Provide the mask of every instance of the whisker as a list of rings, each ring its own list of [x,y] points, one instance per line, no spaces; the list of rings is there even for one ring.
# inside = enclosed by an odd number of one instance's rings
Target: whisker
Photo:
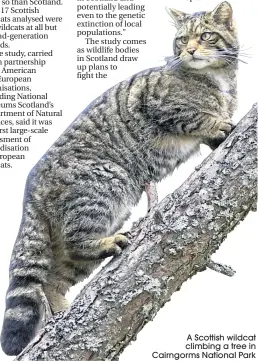
[[[242,53],[247,55],[251,55],[251,54],[247,52],[246,54],[246,51],[251,50],[252,50],[252,47],[244,48],[244,45],[243,45],[239,47],[232,47],[228,49],[224,49],[222,50],[229,51],[230,51],[238,53]]]
[[[179,60],[181,58],[178,56],[169,56],[164,58],[165,60],[165,61],[173,63],[174,62]]]
[[[231,49],[221,49],[219,50],[218,50],[215,56],[219,56],[230,57],[234,59],[239,60],[239,61],[247,64],[247,62],[246,62],[239,57],[250,58],[252,57],[247,54],[239,52],[231,51]]]
[[[166,63],[167,61],[166,68],[170,69],[174,69],[175,68],[181,64],[183,62],[179,56],[173,56],[169,57],[165,57]]]
[[[254,48],[250,47],[248,48],[241,48],[241,52],[242,51],[252,50]]]
[[[174,63],[170,63],[166,64],[169,66],[169,69],[174,69],[183,62],[180,60],[179,61]]]
[[[172,24],[173,27],[176,27],[176,23],[170,20],[169,19],[169,23]]]
[[[228,54],[238,57],[236,56],[241,56],[250,58],[252,57],[251,54],[249,54],[242,52],[234,52],[230,51],[230,49],[221,53]]]
[[[252,50],[252,47],[244,48],[244,45],[242,45],[238,47],[232,47],[232,49],[244,51],[248,50]]]
[[[233,60],[242,62],[243,63],[248,64],[247,62],[235,56],[233,56],[220,54],[215,56],[217,58],[221,58],[225,59],[225,60],[229,58]]]
[[[247,62],[237,56],[239,55],[235,53],[230,53],[230,54],[224,50],[223,51],[219,51],[214,54],[211,54],[207,52],[206,52],[201,53],[207,58],[213,58],[211,57],[220,58],[222,59],[228,63],[232,64],[234,60],[235,61],[238,61],[243,63],[248,64]]]
[[[238,53],[239,56],[248,57],[248,58],[252,58],[252,55],[251,54],[241,53],[242,52]]]

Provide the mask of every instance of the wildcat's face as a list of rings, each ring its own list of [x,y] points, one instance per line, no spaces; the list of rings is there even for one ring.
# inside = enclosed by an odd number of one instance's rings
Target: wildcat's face
[[[173,9],[168,9],[168,12],[175,22],[178,31],[174,40],[174,54],[179,57],[184,67],[196,69],[202,69],[208,67],[217,68],[222,67],[230,63],[237,58],[238,50],[238,43],[236,30],[233,24],[231,4],[224,2],[219,5],[211,12],[203,12],[191,14],[186,14]]]

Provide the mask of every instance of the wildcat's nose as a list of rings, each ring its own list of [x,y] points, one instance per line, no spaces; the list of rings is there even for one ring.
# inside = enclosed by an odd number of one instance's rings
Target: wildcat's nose
[[[187,52],[191,55],[193,55],[195,53],[196,49],[195,47],[191,47],[187,49]]]

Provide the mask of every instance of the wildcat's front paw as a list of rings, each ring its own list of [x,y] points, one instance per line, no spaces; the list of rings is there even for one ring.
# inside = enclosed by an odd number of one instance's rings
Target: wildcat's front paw
[[[100,242],[100,253],[99,258],[105,258],[110,256],[119,255],[122,251],[128,244],[128,239],[125,235],[121,234],[118,234],[113,236],[101,239]]]
[[[213,129],[212,130],[212,139],[214,139],[221,143],[231,132],[234,128],[235,127],[231,120],[229,119],[225,119],[227,120],[223,120],[217,121]]]
[[[208,137],[204,139],[203,143],[207,145],[213,150],[217,148],[227,137],[233,130],[236,126],[230,121],[232,120],[226,120],[220,121],[222,120],[217,120],[211,131],[211,133]]]

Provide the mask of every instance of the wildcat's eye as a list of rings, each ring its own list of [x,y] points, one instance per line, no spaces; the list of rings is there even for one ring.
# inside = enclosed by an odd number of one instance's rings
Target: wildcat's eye
[[[211,32],[205,32],[201,35],[201,39],[205,41],[209,40],[211,38],[212,34]]]
[[[188,40],[188,37],[186,36],[182,36],[180,39],[181,43],[183,44],[187,44]]]

